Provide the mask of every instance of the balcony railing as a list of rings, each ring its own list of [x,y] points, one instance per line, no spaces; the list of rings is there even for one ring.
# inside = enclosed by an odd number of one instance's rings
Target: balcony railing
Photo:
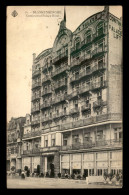
[[[74,114],[79,112],[79,108],[74,108],[70,110],[70,114]]]
[[[30,133],[26,134],[23,135],[23,138],[33,137],[36,136],[40,136],[42,132],[39,128],[38,130]]]
[[[47,81],[50,81],[51,80],[51,76],[47,76],[49,75],[45,76],[42,80],[42,84],[43,83]]]
[[[45,71],[48,67],[48,70],[51,66],[52,68],[52,63],[47,63],[42,67],[42,71]]]
[[[120,113],[108,113],[110,114],[105,114],[92,117],[87,118],[82,120],[80,120],[73,122],[67,123],[60,125],[60,130],[71,129],[75,127],[75,126],[78,127],[86,126],[92,124],[100,122],[108,121],[112,120],[110,121],[118,121],[122,120],[122,114]]]
[[[52,89],[50,88],[51,89],[43,90],[41,93],[42,96],[49,94],[53,93],[52,92]]]
[[[38,94],[32,96],[32,101],[39,99],[40,99],[41,96]]]
[[[41,81],[33,84],[32,85],[32,89],[39,87],[41,87]]]
[[[41,122],[46,122],[52,120],[52,116],[46,116],[48,117],[43,117],[41,118]]]
[[[41,71],[39,70],[37,70],[32,73],[32,77],[33,79],[36,75],[37,76],[41,74]]]
[[[65,101],[65,100],[67,96],[67,94],[64,94],[60,96],[56,96],[54,99],[53,97],[52,104],[56,104],[60,102]]]
[[[41,104],[40,108],[42,109],[47,108],[51,106],[51,102],[49,102]]]
[[[81,63],[82,59],[80,58],[78,59],[76,59],[71,62],[71,67],[77,66]]]
[[[32,120],[31,125],[39,124],[40,123],[40,119],[38,119],[33,121]]]
[[[59,61],[64,59],[68,57],[68,53],[66,52],[63,53],[57,56],[53,59],[53,63],[55,63],[59,62]]]
[[[84,86],[80,88],[79,89],[79,94],[81,94],[89,92],[90,88],[90,84],[85,86]]]
[[[61,150],[63,151],[72,150],[76,150],[85,149],[99,147],[122,147],[122,140],[118,140],[113,139],[109,140],[100,140],[95,142],[91,141],[87,141],[83,143],[78,143],[65,146],[61,146]]]
[[[36,106],[38,107],[35,107],[31,109],[31,113],[33,113],[39,111],[40,111],[40,106]]]
[[[57,69],[53,72],[52,73],[52,77],[54,77],[66,71],[68,68],[67,66],[63,66],[65,67],[61,67]]]
[[[55,151],[59,151],[61,146],[52,146],[48,147],[40,148],[40,152],[44,152]]]
[[[72,92],[68,95],[68,99],[72,99],[74,97],[78,96],[79,92],[79,90],[74,90],[76,91],[70,91]]]
[[[40,153],[40,148],[33,148],[35,149],[27,150],[23,150],[23,155],[30,154],[35,154]]]
[[[89,105],[85,105],[81,106],[81,111],[84,111],[92,109],[91,108],[91,104],[87,104]]]
[[[67,86],[67,82],[64,80],[62,81],[61,81],[55,84],[55,89],[57,89],[62,87]]]
[[[81,71],[78,76],[75,76],[75,75],[70,79],[70,83],[71,82],[77,81],[84,77],[88,76],[93,72],[90,70],[85,70],[85,69]]]
[[[100,63],[102,64],[96,64],[92,69],[92,73],[94,72],[98,72],[97,71],[106,69],[106,67],[105,63]]]
[[[94,102],[93,103],[93,108],[97,108],[98,107],[107,105],[107,101],[99,100]]]
[[[107,81],[105,79],[104,81],[93,83],[91,85],[91,89],[92,91],[98,89],[98,88],[102,88],[107,87]]]
[[[95,49],[92,51],[92,56],[95,56],[103,52],[105,52],[104,48],[103,47],[99,47]]]

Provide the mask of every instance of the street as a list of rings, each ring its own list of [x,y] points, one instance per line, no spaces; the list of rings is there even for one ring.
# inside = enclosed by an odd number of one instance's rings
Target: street
[[[15,178],[7,177],[7,188],[10,189],[37,189],[35,188],[40,189],[59,189],[63,188],[67,189],[67,188],[71,189],[78,188],[84,189],[93,188],[121,188],[121,186],[118,186],[106,184],[89,184],[87,185],[85,180],[72,180],[68,179],[50,178],[37,178],[27,177],[24,179],[19,178]]]

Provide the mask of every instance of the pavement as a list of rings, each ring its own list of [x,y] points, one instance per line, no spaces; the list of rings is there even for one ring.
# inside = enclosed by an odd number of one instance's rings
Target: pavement
[[[105,184],[101,183],[93,184],[86,184],[86,180],[75,180],[69,179],[51,178],[42,178],[26,177],[25,179],[21,179],[20,177],[15,178],[17,177],[8,176],[7,179],[7,188],[10,189],[86,189],[91,188],[95,189],[106,188],[106,189],[110,188],[122,188],[122,186],[117,186],[114,184]]]

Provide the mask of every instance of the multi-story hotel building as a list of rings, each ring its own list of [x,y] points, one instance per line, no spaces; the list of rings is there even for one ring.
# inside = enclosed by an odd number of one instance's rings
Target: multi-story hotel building
[[[23,141],[27,147],[29,143],[32,150],[24,151],[24,166],[27,164],[32,171],[40,164],[40,171],[45,174],[48,172],[51,176],[66,172],[70,174],[78,172],[87,176],[92,175],[103,175],[104,171],[116,173],[122,170],[122,67],[122,20],[118,18],[109,12],[109,6],[105,6],[103,11],[95,14],[91,16],[81,23],[73,33],[66,26],[66,15],[64,12],[64,19],[60,22],[60,27],[52,48],[46,49],[37,56],[33,53],[32,84],[31,114],[32,118],[31,127],[31,132],[23,136]]]
[[[12,167],[15,167],[15,171],[17,171],[21,170],[22,166],[22,156],[21,158],[22,150],[22,140],[23,132],[24,128],[23,128],[25,121],[25,117],[14,118],[12,117],[8,124],[7,129],[7,146],[6,167],[7,171],[10,171]]]

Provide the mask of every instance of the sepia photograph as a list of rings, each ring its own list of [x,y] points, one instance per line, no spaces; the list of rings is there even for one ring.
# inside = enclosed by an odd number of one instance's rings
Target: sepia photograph
[[[6,150],[6,171],[7,189],[97,189],[121,189],[123,186],[123,125],[122,116],[123,112],[122,91],[123,50],[122,46],[123,40],[123,13],[122,6],[118,5],[84,6],[62,6],[6,6],[6,36],[7,40],[6,49],[7,62],[6,66],[7,72],[7,109]]]

